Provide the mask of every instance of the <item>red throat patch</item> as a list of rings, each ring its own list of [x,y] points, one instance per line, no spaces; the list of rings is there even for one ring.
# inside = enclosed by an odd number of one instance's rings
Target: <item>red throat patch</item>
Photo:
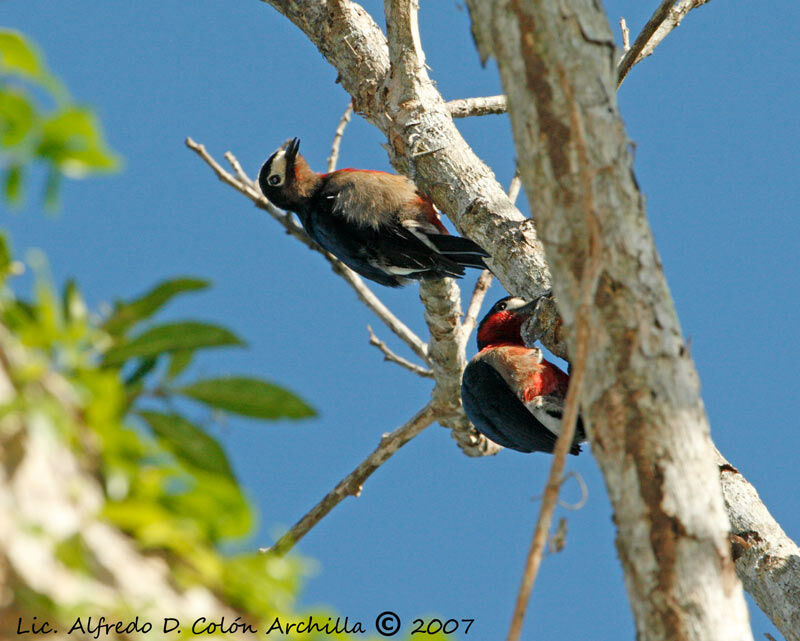
[[[525,320],[524,316],[517,316],[511,312],[504,310],[494,314],[482,324],[478,332],[478,339],[480,343],[486,346],[494,346],[500,344],[525,345],[520,334],[522,322]]]

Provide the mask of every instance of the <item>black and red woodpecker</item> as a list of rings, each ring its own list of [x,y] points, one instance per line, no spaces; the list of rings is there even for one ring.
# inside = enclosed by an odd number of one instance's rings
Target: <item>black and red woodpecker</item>
[[[521,324],[533,313],[536,302],[526,303],[522,298],[506,297],[497,302],[479,324],[477,338],[479,352],[468,364],[464,372],[461,391],[464,410],[476,429],[497,444],[522,452],[552,452],[561,427],[564,402],[570,377],[555,365],[543,359],[541,349],[525,347],[521,334]],[[580,452],[580,442],[586,439],[582,422],[579,417],[576,432],[570,452],[575,455]]]
[[[450,235],[440,220],[431,200],[409,179],[404,176],[369,170],[342,169],[326,174],[319,174],[311,170],[305,159],[298,153],[300,139],[294,138],[284,144],[269,157],[260,170],[258,180],[262,193],[277,206],[296,213],[306,231],[312,239],[359,274],[380,284],[393,287],[404,285],[408,280],[463,276],[465,267],[486,268],[483,258],[489,255],[470,239]]]

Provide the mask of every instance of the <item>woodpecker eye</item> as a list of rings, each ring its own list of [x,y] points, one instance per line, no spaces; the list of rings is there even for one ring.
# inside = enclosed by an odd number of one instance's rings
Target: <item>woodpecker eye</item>
[[[272,175],[268,179],[269,184],[274,186],[280,184],[281,180],[280,176],[276,174]]]

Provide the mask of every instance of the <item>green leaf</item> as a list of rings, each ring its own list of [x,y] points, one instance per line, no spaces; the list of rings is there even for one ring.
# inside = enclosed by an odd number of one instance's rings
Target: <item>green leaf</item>
[[[107,147],[103,139],[99,124],[93,113],[89,109],[70,106],[45,119],[42,131],[42,139],[37,149],[37,155],[50,160],[66,175],[76,178],[83,177],[92,171],[109,171],[117,168],[118,160]]]
[[[134,324],[149,317],[163,306],[173,297],[182,293],[204,289],[210,285],[209,281],[195,278],[185,277],[168,280],[160,283],[142,296],[129,302],[117,303],[111,316],[102,327],[108,332],[115,335],[122,333]]]
[[[295,419],[316,416],[316,411],[295,395],[283,388],[262,380],[243,377],[227,377],[223,378],[202,380],[178,389],[178,392],[212,407],[247,416],[266,419],[288,418]]]
[[[23,170],[21,164],[14,164],[9,167],[5,174],[3,182],[3,190],[6,200],[12,205],[19,205],[22,199]]]
[[[139,411],[138,413],[148,424],[160,441],[179,461],[192,467],[221,475],[236,481],[225,452],[215,439],[180,415],[176,414],[166,414],[150,411]]]
[[[154,357],[164,353],[188,349],[192,350],[202,348],[230,345],[244,345],[243,341],[227,329],[216,325],[188,321],[156,326],[146,331],[130,341],[112,348],[106,352],[103,361],[103,365],[117,365],[136,357]]]
[[[87,318],[88,312],[86,305],[74,279],[70,278],[65,284],[62,296],[64,318],[71,322],[74,321],[83,321]]]
[[[98,567],[91,549],[87,545],[80,534],[76,533],[69,537],[58,542],[54,549],[54,554],[55,558],[70,569],[87,574],[91,571],[98,571]]]
[[[12,261],[12,255],[7,240],[5,232],[0,231],[0,282],[2,282],[8,275],[11,269]]]
[[[0,144],[7,147],[12,147],[20,143],[32,129],[37,116],[36,111],[24,93],[9,88],[0,88]]]
[[[156,357],[142,358],[135,370],[128,376],[124,382],[126,387],[130,387],[136,384],[155,368],[157,361]]]
[[[34,78],[39,77],[43,72],[38,53],[19,32],[6,29],[0,29],[0,70],[15,72]]]
[[[183,372],[193,359],[194,353],[192,350],[182,350],[171,353],[170,359],[167,370],[167,379],[173,379]]]

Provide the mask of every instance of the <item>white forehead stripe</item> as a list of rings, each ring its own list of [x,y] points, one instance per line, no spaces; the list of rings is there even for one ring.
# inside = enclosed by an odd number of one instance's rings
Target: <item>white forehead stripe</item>
[[[285,150],[279,150],[275,155],[272,161],[270,168],[270,175],[279,175],[283,179],[285,175],[286,167],[286,154]]]
[[[517,297],[513,297],[506,301],[506,309],[511,311],[522,308],[528,302],[521,298]]]

